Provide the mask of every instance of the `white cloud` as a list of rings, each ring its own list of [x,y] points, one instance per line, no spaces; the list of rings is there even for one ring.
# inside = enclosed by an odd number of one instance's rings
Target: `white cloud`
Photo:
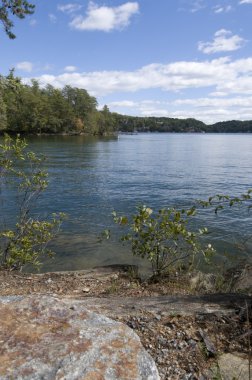
[[[31,19],[29,23],[31,27],[32,26],[35,26],[37,24],[37,20],[35,19]]]
[[[91,94],[98,97],[99,101],[108,105],[111,111],[127,114],[148,116],[189,117],[194,117],[207,123],[211,123],[222,120],[238,119],[243,120],[252,119],[252,57],[232,60],[229,56],[216,59],[200,61],[181,61],[164,64],[151,64],[140,68],[134,71],[105,71],[83,72],[65,72],[61,75],[51,75],[45,74],[37,78],[43,87],[48,83],[61,88],[66,85],[86,89]],[[154,100],[150,99],[138,101],[134,101],[134,92],[147,90],[149,95],[152,89],[163,91],[162,100]],[[186,98],[186,90],[193,90],[194,98]],[[207,97],[197,96],[197,89],[201,94],[203,90],[208,93]],[[109,101],[102,97],[109,94]],[[171,100],[165,100],[166,93]],[[120,100],[116,99],[118,93],[120,93]],[[25,83],[29,83],[29,79],[25,79]],[[111,99],[114,93],[115,99]],[[124,92],[126,97],[122,98]]]
[[[252,108],[252,96],[247,97],[235,97],[217,98],[219,97],[214,98],[210,97],[198,98],[188,98],[178,99],[171,101],[142,100],[140,101],[125,100],[119,101],[113,101],[109,103],[109,106],[114,108],[121,107],[142,108],[142,109],[151,107],[152,108],[156,108],[160,106],[162,107],[173,106],[187,105],[199,108],[214,107],[220,107],[224,108],[229,107],[233,107]]]
[[[227,93],[222,91],[213,91],[215,92],[211,92],[209,95],[209,96],[218,97],[222,97],[227,96]]]
[[[206,6],[204,0],[194,0],[191,8],[190,11],[193,13],[197,12],[205,8]]]
[[[211,42],[204,42],[200,41],[198,44],[198,50],[201,51],[206,54],[211,54],[215,53],[220,52],[234,51],[239,49],[244,45],[246,41],[242,38],[237,35],[232,35],[232,32],[224,29],[220,29],[222,30],[217,31],[214,36],[215,37],[213,41]]]
[[[66,66],[64,69],[64,71],[69,72],[73,72],[77,70],[77,67],[76,66],[68,65],[70,66]]]
[[[222,13],[226,13],[230,12],[233,8],[231,5],[221,6],[222,5],[218,5],[213,8],[214,12],[214,13],[218,14]]]
[[[211,108],[215,107],[220,107],[224,108],[229,107],[234,107],[251,108],[252,106],[252,96],[248,97],[244,97],[226,98],[208,98],[186,99],[178,99],[173,102],[174,105],[188,105],[193,106],[199,108],[211,107]]]
[[[62,12],[70,14],[77,11],[81,9],[83,7],[79,4],[75,3],[69,3],[67,4],[62,4],[64,5],[59,4],[57,8],[58,8],[58,10],[62,11]]]
[[[167,101],[145,100],[138,101],[124,100],[117,102],[108,102],[107,104],[110,110],[124,114],[129,114],[141,116],[160,116],[180,118],[195,118],[203,121],[208,124],[214,123],[218,121],[222,121],[234,119],[245,120],[252,120],[252,96],[249,97],[238,97],[222,99],[216,98],[208,98],[178,99],[174,101]]]
[[[224,99],[216,98],[207,98],[185,99],[177,99],[173,104],[179,108],[182,108],[182,113],[181,110],[177,111],[188,117],[193,117],[203,121],[209,124],[214,122],[221,121],[236,119],[241,120],[252,120],[252,97],[246,97],[240,97],[222,98]]]
[[[57,17],[53,14],[49,13],[51,14],[48,14],[49,19],[51,23],[56,23],[57,21]]]
[[[252,4],[252,0],[240,0],[240,4]]]
[[[251,109],[247,109],[246,111],[243,109],[239,111],[230,109],[220,108],[214,108],[203,110],[199,110],[192,108],[190,110],[184,109],[168,113],[169,117],[186,118],[194,118],[202,121],[208,124],[212,124],[220,121],[235,120],[252,120],[252,114]]]
[[[164,91],[177,92],[181,90],[212,87],[212,91],[223,92],[229,94],[233,93],[242,94],[252,94],[252,57],[232,61],[229,57],[223,57],[217,59],[201,61],[182,61],[166,64],[151,64],[134,71],[108,71],[82,72],[66,72],[58,76],[52,75],[43,75],[37,78],[43,86],[49,83],[57,87],[62,87],[67,84],[72,86],[87,89],[93,96],[103,96],[109,94],[121,92],[135,92],[140,90],[159,89]]]
[[[136,107],[136,103],[133,101],[129,100],[126,100],[122,101],[118,101],[110,102],[109,105],[115,108],[120,107]]]
[[[71,27],[78,30],[87,30],[92,31],[96,30],[108,32],[114,30],[122,29],[127,26],[130,22],[131,17],[138,12],[139,6],[137,2],[128,2],[116,7],[100,6],[100,7],[93,2],[90,2],[85,16],[81,16],[81,15],[74,17],[70,24]]]
[[[46,64],[41,68],[38,69],[42,70],[46,70],[44,71],[52,70],[54,67],[54,65],[50,64],[46,63],[48,64]]]
[[[183,5],[178,8],[179,11],[190,11],[191,13],[195,13],[204,10],[211,10],[215,13],[217,14],[222,13],[227,13],[235,9],[231,4],[223,4],[223,2],[227,2],[229,0],[219,0],[219,4],[213,5],[215,6],[210,5],[211,1],[205,0],[180,0],[180,1]],[[211,2],[217,2],[217,0],[215,0]]]
[[[28,61],[21,61],[23,62],[18,62],[15,66],[17,70],[28,72],[32,72],[33,68],[33,63],[32,63]]]

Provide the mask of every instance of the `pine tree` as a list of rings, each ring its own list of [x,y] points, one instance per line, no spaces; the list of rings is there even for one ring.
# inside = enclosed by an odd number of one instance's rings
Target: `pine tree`
[[[25,0],[1,0],[0,3],[0,21],[3,25],[5,31],[9,38],[12,39],[16,38],[15,34],[12,31],[14,24],[11,18],[14,16],[20,19],[23,19],[27,15],[33,14],[34,12],[35,5],[32,4]]]

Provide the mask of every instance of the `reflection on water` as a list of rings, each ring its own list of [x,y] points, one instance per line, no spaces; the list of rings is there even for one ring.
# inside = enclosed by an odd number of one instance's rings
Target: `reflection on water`
[[[112,222],[110,216],[113,209],[128,213],[133,213],[137,204],[144,203],[156,208],[168,206],[190,206],[195,199],[205,199],[210,195],[218,193],[240,194],[252,186],[252,135],[200,134],[140,134],[136,135],[121,135],[117,138],[102,138],[78,136],[37,137],[29,139],[30,149],[48,156],[47,164],[50,180],[50,185],[40,202],[37,211],[42,216],[59,211],[67,213],[69,217],[64,224],[62,232],[51,246],[57,254],[53,262],[46,261],[43,270],[82,269],[88,267],[113,263],[130,263],[135,262],[128,249],[115,242],[98,243],[97,236],[103,229],[109,227]],[[209,226],[211,233],[211,240],[215,241],[218,248],[222,250],[227,249],[235,253],[233,237],[251,231],[251,219],[245,210],[237,210],[216,216],[208,210],[203,210],[196,219],[197,223]],[[8,209],[8,214],[14,213],[15,204],[13,202]]]

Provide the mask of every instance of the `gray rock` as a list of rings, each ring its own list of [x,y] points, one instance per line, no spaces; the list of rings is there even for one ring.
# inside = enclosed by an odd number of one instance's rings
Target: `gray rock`
[[[238,268],[236,275],[234,275],[234,278],[233,283],[234,281],[233,291],[252,293],[252,264],[250,259],[250,262],[246,263],[245,265]]]
[[[199,329],[199,332],[202,338],[208,353],[208,354],[213,355],[213,356],[217,354],[217,351],[214,345],[207,334],[206,333],[206,332],[201,329]]]
[[[219,369],[221,377],[222,380],[239,379],[250,379],[250,376],[252,376],[251,372],[249,377],[249,363],[248,358],[247,358],[229,353],[221,355],[221,356],[218,361]]]
[[[190,285],[192,290],[208,292],[209,293],[214,292],[216,288],[216,275],[211,273],[204,273],[199,271],[195,273],[194,273],[190,279]]]
[[[46,296],[30,296],[19,299],[8,297],[8,302],[4,302],[4,296],[0,300],[0,340],[1,344],[0,357],[0,380],[14,380],[102,380],[158,380],[159,376],[155,363],[148,353],[143,348],[137,335],[129,328],[104,316],[88,311],[85,307],[85,301],[78,302]]]
[[[12,302],[21,300],[24,297],[22,296],[0,296],[0,303],[5,304]]]

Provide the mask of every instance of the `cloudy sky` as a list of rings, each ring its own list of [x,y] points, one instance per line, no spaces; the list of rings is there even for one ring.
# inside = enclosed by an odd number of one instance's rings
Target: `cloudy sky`
[[[1,31],[0,40],[0,72],[7,75],[9,68],[16,67],[16,73],[26,81],[30,78],[37,78],[42,85],[49,83],[57,87],[62,87],[67,84],[86,89],[98,99],[99,107],[107,104],[111,110],[119,113],[142,116],[193,117],[208,123],[233,119],[252,120],[252,0],[140,0],[136,1],[116,0],[69,0],[53,0],[47,1],[35,0],[36,8],[35,14],[21,21],[15,21],[16,40],[11,41]]]

